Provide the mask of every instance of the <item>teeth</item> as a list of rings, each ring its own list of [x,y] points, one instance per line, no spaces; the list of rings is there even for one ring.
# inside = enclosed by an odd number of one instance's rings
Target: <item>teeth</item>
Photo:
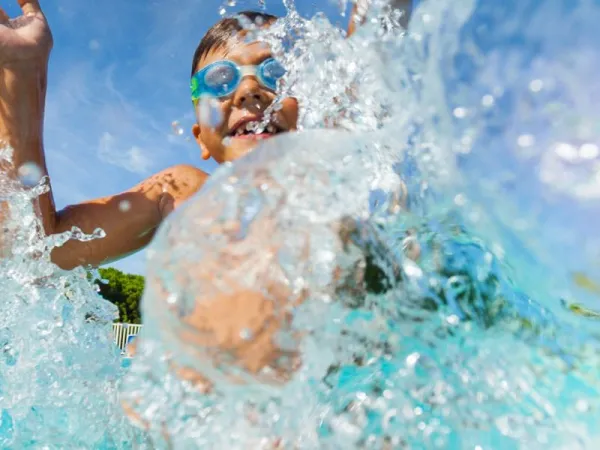
[[[241,126],[235,131],[234,136],[239,136],[249,132],[256,134],[260,134],[265,131],[271,134],[278,132],[276,126],[272,124],[268,124],[266,127],[262,127],[259,122],[252,121],[245,124],[245,125]]]

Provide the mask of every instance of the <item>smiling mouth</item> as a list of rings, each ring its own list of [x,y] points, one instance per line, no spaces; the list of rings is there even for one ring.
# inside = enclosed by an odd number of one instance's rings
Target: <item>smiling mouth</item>
[[[282,128],[271,122],[267,125],[263,126],[257,121],[249,121],[239,125],[229,133],[229,137],[244,139],[264,139],[275,135],[285,131]]]

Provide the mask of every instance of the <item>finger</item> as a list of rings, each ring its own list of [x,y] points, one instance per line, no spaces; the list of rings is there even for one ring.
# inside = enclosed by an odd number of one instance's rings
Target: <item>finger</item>
[[[5,25],[9,24],[10,18],[2,8],[0,8],[0,24]]]
[[[30,15],[40,13],[42,12],[38,0],[18,0],[18,2],[25,16],[26,15]]]

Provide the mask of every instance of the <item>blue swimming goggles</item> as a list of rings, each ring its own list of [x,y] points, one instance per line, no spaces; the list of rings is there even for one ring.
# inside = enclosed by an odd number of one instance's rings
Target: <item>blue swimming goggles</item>
[[[210,97],[219,98],[231,95],[238,87],[245,76],[255,76],[262,85],[268,89],[275,91],[277,86],[277,82],[285,73],[285,69],[279,62],[272,58],[268,58],[257,66],[239,66],[233,62],[228,60],[223,60],[212,63],[196,73],[192,77],[190,85],[192,93],[192,100],[195,104],[202,97]]]

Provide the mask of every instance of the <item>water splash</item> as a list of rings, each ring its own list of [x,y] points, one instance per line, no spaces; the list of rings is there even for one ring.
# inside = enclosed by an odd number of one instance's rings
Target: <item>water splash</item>
[[[277,137],[238,163],[220,168],[200,194],[167,221],[149,252],[150,270],[143,308],[146,325],[121,398],[133,419],[149,433],[143,439],[125,423],[117,398],[120,381],[119,357],[109,336],[116,310],[96,295],[82,269],[66,274],[48,262],[50,250],[71,238],[90,239],[78,230],[44,239],[31,201],[45,191],[43,183],[27,190],[8,179],[0,180],[0,199],[11,218],[4,226],[0,283],[5,294],[0,335],[0,437],[3,447],[102,448],[245,448],[597,448],[599,342],[594,335],[595,257],[596,178],[597,145],[594,69],[598,58],[593,36],[600,8],[594,1],[542,1],[438,0],[423,4],[406,33],[383,3],[375,1],[365,24],[350,41],[321,15],[305,21],[287,0],[288,17],[267,29],[254,30],[256,38],[268,42],[289,71],[280,94],[298,97],[302,110],[300,134]],[[583,301],[586,319],[563,307],[565,298]],[[346,130],[305,132],[334,125]],[[576,269],[575,289],[566,276]],[[554,34],[563,27],[570,31],[567,37]]]
[[[50,263],[50,251],[72,239],[85,240],[101,237],[101,233],[89,236],[77,229],[47,238],[42,235],[42,225],[35,212],[36,199],[48,191],[46,179],[29,187],[7,177],[5,171],[0,176],[0,201],[2,205],[3,227],[1,236],[0,289],[3,294],[0,317],[0,447],[5,448],[121,448],[137,439],[121,413],[117,395],[121,373],[119,356],[111,336],[111,324],[117,315],[116,307],[98,296],[89,280],[89,275],[83,268],[66,273]],[[5,168],[12,166],[12,150],[4,147],[0,152],[0,165]]]
[[[542,74],[562,60],[553,50],[587,42],[599,8],[594,2],[547,3],[437,0],[422,5],[407,33],[387,15],[384,2],[376,2],[364,27],[349,41],[321,15],[304,21],[291,6],[285,19],[258,33],[289,71],[281,86],[281,97],[294,95],[302,105],[301,130],[337,125],[350,133],[318,131],[278,137],[235,164],[221,168],[194,201],[172,217],[162,229],[151,251],[149,283],[144,299],[145,329],[124,396],[156,440],[180,449],[192,445],[202,448],[410,448],[593,448],[597,445],[598,343],[578,318],[574,329],[568,322],[574,316],[557,306],[566,286],[559,281],[574,266],[547,260],[544,253],[593,238],[590,228],[575,224],[581,235],[565,242],[564,210],[550,207],[546,197],[548,174],[538,178],[539,161],[557,152],[548,144],[562,142],[560,154],[569,156],[571,166],[544,165],[556,177],[567,168],[565,183],[556,185],[579,207],[583,197],[573,197],[571,169],[577,170],[578,186],[590,180],[588,160],[596,157],[594,135],[587,126],[585,139],[574,146],[568,135],[594,114],[572,80],[586,80],[585,58],[570,59],[576,70],[561,81],[570,83],[542,101],[539,94],[548,86]],[[541,23],[573,23],[572,41],[560,39]],[[523,220],[552,227],[531,241],[520,225]],[[576,108],[553,129],[546,118],[564,115],[564,103]],[[541,69],[534,73],[527,61],[537,54]],[[548,274],[557,275],[557,285],[548,284]],[[398,173],[406,181],[406,192],[397,182]],[[594,56],[594,49],[584,44],[585,55]],[[591,260],[576,260],[584,268]]]

